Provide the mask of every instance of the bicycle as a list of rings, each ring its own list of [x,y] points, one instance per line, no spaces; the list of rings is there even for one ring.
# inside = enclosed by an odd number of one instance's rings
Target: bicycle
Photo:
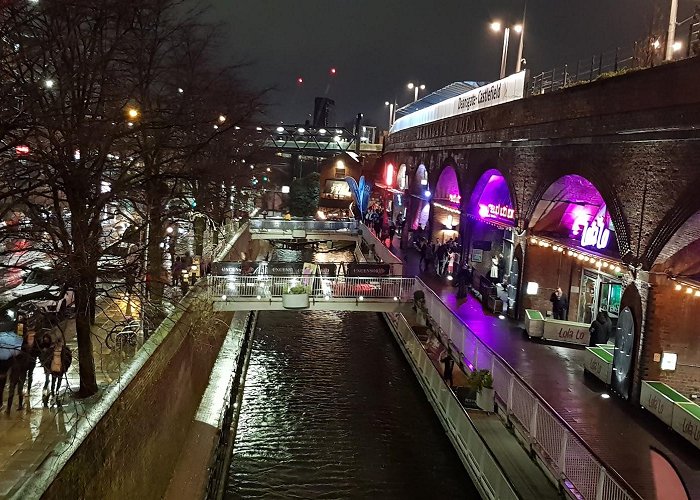
[[[105,341],[106,346],[111,350],[116,349],[120,350],[127,346],[135,347],[137,343],[137,333],[140,327],[139,322],[131,318],[127,318],[127,319],[114,325],[106,336]]]

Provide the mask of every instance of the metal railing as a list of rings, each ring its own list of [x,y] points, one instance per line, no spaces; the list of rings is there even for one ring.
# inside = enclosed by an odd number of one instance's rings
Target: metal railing
[[[446,424],[445,427],[465,465],[484,498],[504,500],[519,498],[511,484],[456,396],[448,387],[403,315],[399,314],[387,314],[410,357],[416,374],[422,382],[428,396],[436,403],[434,407]]]
[[[364,223],[360,223],[360,227],[362,231],[362,235],[361,250],[364,256],[366,256],[368,262],[373,262],[389,264],[392,270],[392,274],[397,275],[403,275],[403,261],[391,252],[377,236]]]
[[[287,220],[280,218],[257,218],[249,220],[249,229],[251,233],[257,233],[269,231],[288,231],[303,230],[309,232],[331,232],[342,231],[357,234],[359,227],[359,222],[354,220],[327,221],[307,220]]]
[[[606,467],[596,455],[575,432],[543,399],[539,397],[503,359],[477,337],[442,301],[427,285],[417,278],[416,289],[424,292],[429,319],[437,333],[451,343],[453,351],[459,352],[466,365],[471,369],[488,369],[492,372],[495,394],[507,413],[509,420],[521,428],[529,440],[531,449],[560,481],[563,487],[575,490],[583,499],[600,500],[629,500],[642,498],[614,471]]]
[[[219,425],[218,435],[208,468],[208,478],[204,498],[210,500],[221,498],[227,477],[231,451],[232,439],[235,434],[234,424],[236,404],[239,394],[245,361],[252,332],[256,317],[254,313],[248,313],[245,320],[244,333],[238,345],[238,354],[236,358],[235,371],[229,385],[229,389],[226,395],[226,404]]]
[[[627,47],[618,47],[612,50],[601,52],[585,59],[581,59],[572,64],[566,64],[532,76],[528,86],[528,95],[536,95],[557,90],[578,84],[584,83],[608,76],[614,76],[620,72],[651,67],[663,63],[664,43],[662,39],[651,37]],[[673,60],[696,56],[700,51],[700,22],[689,25],[687,39],[682,42],[686,49]]]
[[[214,300],[266,299],[274,297],[280,297],[294,287],[303,286],[310,297],[321,299],[370,299],[411,300],[413,294],[415,278],[382,277],[336,277],[282,276],[260,276],[210,276],[210,292]]]

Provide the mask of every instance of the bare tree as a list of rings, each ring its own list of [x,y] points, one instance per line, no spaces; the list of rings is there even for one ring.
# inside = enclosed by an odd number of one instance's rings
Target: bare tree
[[[11,234],[0,227],[0,239],[28,241],[32,251],[50,259],[62,282],[75,291],[76,321],[81,396],[97,392],[91,333],[98,282],[115,282],[115,274],[135,275],[135,271],[122,269],[126,262],[136,266],[147,249],[151,294],[159,319],[162,296],[163,252],[159,245],[170,199],[191,197],[194,171],[189,165],[219,138],[236,132],[236,123],[251,119],[260,104],[255,94],[230,93],[225,99],[211,99],[211,89],[239,86],[228,70],[218,69],[209,59],[212,35],[181,2],[170,0],[44,0],[40,3],[16,2],[1,9],[3,55],[0,61],[0,82],[12,91],[2,99],[15,104],[15,119],[3,134],[5,154],[0,159],[0,205],[21,211],[26,221]],[[127,260],[104,259],[107,253],[129,241]],[[130,231],[116,230],[110,222],[117,213],[126,220]],[[30,149],[20,157],[11,152],[20,143]]]

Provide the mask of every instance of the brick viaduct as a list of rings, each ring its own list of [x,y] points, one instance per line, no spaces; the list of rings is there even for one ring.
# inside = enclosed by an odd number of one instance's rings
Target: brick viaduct
[[[498,169],[508,181],[519,229],[525,230],[543,194],[554,181],[568,174],[576,174],[590,181],[602,195],[615,227],[622,262],[627,265],[624,281],[635,285],[626,289],[623,299],[638,315],[635,384],[637,390],[641,378],[664,377],[651,357],[674,343],[660,321],[656,328],[645,327],[645,322],[666,308],[660,304],[653,314],[645,311],[654,301],[648,292],[656,282],[649,272],[658,261],[700,238],[700,221],[694,227],[695,215],[700,209],[700,56],[516,101],[400,131],[389,136],[381,164],[406,165],[410,175],[421,163],[428,168],[430,186],[435,186],[443,169],[450,166],[456,169],[462,195],[462,213],[466,208],[470,194],[483,173],[490,169]],[[682,342],[695,366],[700,364],[700,342],[688,337]],[[699,391],[700,372],[684,376],[689,380],[688,391]],[[677,373],[675,384],[684,384]]]

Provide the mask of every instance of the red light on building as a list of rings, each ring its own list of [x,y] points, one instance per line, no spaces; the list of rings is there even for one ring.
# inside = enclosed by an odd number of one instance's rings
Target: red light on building
[[[386,185],[390,187],[393,185],[394,179],[394,168],[393,164],[389,163],[386,168],[386,173],[385,177]]]
[[[337,71],[336,68],[331,68],[330,70],[330,74],[333,75],[335,75]]]
[[[302,77],[298,77],[297,80],[297,84],[299,85],[303,84],[303,79]]]
[[[27,155],[29,154],[30,150],[29,146],[25,145],[19,145],[14,149],[16,149],[16,153],[18,156]]]

